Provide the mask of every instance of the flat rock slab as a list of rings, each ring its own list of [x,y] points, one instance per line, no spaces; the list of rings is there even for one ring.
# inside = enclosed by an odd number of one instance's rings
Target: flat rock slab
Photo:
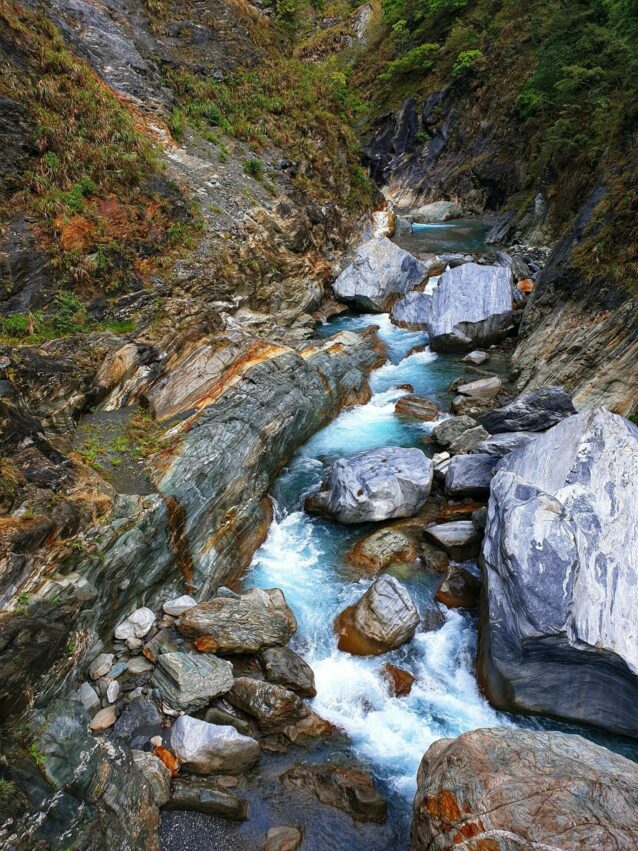
[[[162,701],[175,711],[186,710],[191,711],[205,706],[214,698],[229,691],[233,683],[233,668],[230,662],[211,656],[204,656],[193,654],[176,652],[163,654],[158,657],[158,663],[153,676],[154,685],[158,688]]]
[[[173,781],[170,801],[165,804],[164,809],[175,810],[194,811],[240,821],[245,820],[248,816],[248,802],[229,789],[210,781],[190,780],[178,778]]]
[[[477,498],[481,497],[488,498],[490,489],[490,485],[495,468],[498,462],[498,458],[492,455],[484,454],[472,454],[470,455],[458,455],[452,458],[447,469],[445,480],[445,489],[447,494],[456,498],[469,497]]]
[[[536,732],[501,728],[477,730],[454,739],[442,739],[435,742],[424,755],[418,773],[412,825],[412,851],[447,851],[452,848],[519,849],[553,849],[565,851],[581,851],[585,849],[635,849],[638,845],[638,765],[579,736],[553,732]]]
[[[171,747],[182,766],[187,770],[196,774],[240,774],[250,769],[259,762],[261,751],[257,741],[238,732],[233,726],[212,724],[183,714],[176,720],[171,731]]]
[[[322,803],[344,810],[356,821],[384,822],[387,815],[387,803],[374,786],[371,776],[366,772],[334,763],[325,763],[318,765],[295,765],[279,777],[285,788],[292,789],[303,789],[315,795]]]
[[[406,588],[392,576],[383,576],[375,580],[363,596],[356,604],[345,609],[335,621],[335,630],[339,636],[338,649],[357,655],[376,655],[398,647],[410,640],[413,636],[419,623],[419,614]]]
[[[412,448],[385,447],[365,451],[340,459],[332,465],[320,492],[312,496],[307,505],[308,509],[330,516],[342,523],[358,523],[413,516],[422,507],[430,493],[433,474],[433,464],[420,449]]]
[[[244,595],[239,598],[219,597],[191,608],[180,617],[177,629],[184,635],[195,640],[196,648],[202,652],[239,653],[256,653],[266,647],[286,644],[296,630],[296,623],[293,613],[286,604],[284,596],[279,589],[260,590],[261,594]]]
[[[516,432],[505,432],[493,435],[489,435],[479,442],[474,448],[477,453],[493,455],[500,458],[527,445],[537,437],[537,433],[531,432],[518,431]]]
[[[354,261],[339,276],[333,286],[335,297],[340,301],[353,304],[361,310],[377,312],[384,312],[391,307],[397,296],[401,296],[414,289],[424,278],[427,272],[426,267],[408,252],[402,249],[386,237],[380,237],[369,240],[357,249]]]
[[[496,266],[484,266],[474,263],[466,263],[446,272],[441,276],[432,296],[432,304],[427,329],[430,340],[430,348],[434,351],[461,351],[470,349],[477,344],[486,345],[502,338],[512,327],[512,273],[510,269]]]
[[[480,632],[478,673],[486,693],[497,707],[546,714],[595,725],[627,735],[638,736],[638,546],[638,428],[625,419],[600,408],[569,417],[531,443],[502,459],[492,483],[483,550],[487,607]]]
[[[567,417],[572,416],[576,411],[568,394],[561,387],[545,387],[522,395],[503,407],[489,412],[479,417],[480,423],[492,434],[516,431],[543,431],[550,428]]]

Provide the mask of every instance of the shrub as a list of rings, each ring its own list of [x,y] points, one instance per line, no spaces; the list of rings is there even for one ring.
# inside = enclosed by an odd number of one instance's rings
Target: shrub
[[[452,75],[455,77],[460,77],[468,74],[484,61],[484,54],[479,50],[468,50],[459,53],[452,69]]]
[[[243,162],[243,170],[245,174],[257,180],[261,180],[263,177],[263,164],[261,160],[257,158],[252,157],[247,159]]]
[[[174,108],[171,113],[168,124],[172,137],[177,141],[182,141],[185,133],[186,120],[184,112],[180,109]]]
[[[402,77],[414,72],[423,72],[429,70],[433,65],[432,54],[439,50],[439,44],[427,43],[414,48],[399,58],[391,62],[387,63],[384,70],[379,76],[380,81],[386,83],[392,82],[394,79]]]

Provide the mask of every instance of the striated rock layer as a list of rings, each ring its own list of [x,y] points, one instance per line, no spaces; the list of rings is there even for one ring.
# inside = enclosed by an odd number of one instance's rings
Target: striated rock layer
[[[638,694],[638,428],[626,420],[601,408],[569,417],[525,447],[504,457],[493,480],[484,543],[485,579],[479,650],[479,678],[491,701],[498,707],[528,712],[549,714],[634,736],[638,735],[638,720],[635,710]]]

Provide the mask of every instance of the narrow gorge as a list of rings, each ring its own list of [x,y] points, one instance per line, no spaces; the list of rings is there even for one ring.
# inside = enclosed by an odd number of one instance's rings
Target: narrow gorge
[[[635,849],[638,845],[638,253],[638,10],[632,0],[387,0],[364,3],[288,0],[0,0],[0,848],[10,851],[213,851],[382,851]]]

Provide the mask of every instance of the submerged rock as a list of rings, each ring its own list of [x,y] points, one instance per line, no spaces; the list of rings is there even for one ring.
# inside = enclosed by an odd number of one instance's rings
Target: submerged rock
[[[159,689],[161,698],[165,704],[175,711],[186,710],[191,711],[205,706],[215,697],[228,692],[233,683],[233,668],[230,662],[211,656],[203,656],[187,653],[176,652],[163,654],[158,657],[158,663],[153,676],[154,685]]]
[[[241,821],[248,817],[248,802],[229,789],[215,782],[180,778],[173,781],[170,800],[166,803],[164,808],[168,810],[177,810],[194,811]]]
[[[233,726],[221,726],[184,715],[177,719],[171,730],[171,747],[184,768],[195,774],[240,774],[248,770],[258,763],[261,755],[259,744],[253,738],[240,734]]]
[[[390,694],[396,697],[402,697],[406,696],[410,693],[415,677],[410,672],[389,663],[382,668],[382,674],[388,683]]]
[[[196,649],[204,652],[237,653],[256,653],[266,647],[286,644],[296,630],[296,621],[292,612],[287,605],[283,593],[278,589],[259,589],[259,593],[247,594],[239,598],[219,597],[191,608],[180,617],[177,629],[184,635],[195,640]]]
[[[295,765],[280,776],[280,780],[286,789],[303,789],[314,794],[322,803],[344,810],[356,821],[384,822],[387,814],[387,803],[375,788],[371,776],[366,772],[329,762],[318,765]]]
[[[492,483],[484,547],[486,594],[479,641],[479,675],[485,691],[496,706],[510,710],[549,714],[631,735],[638,736],[638,588],[638,428],[626,420],[601,408],[567,418],[533,442],[504,458]]]
[[[390,318],[393,323],[399,327],[415,331],[426,330],[431,311],[432,300],[432,296],[419,291],[414,291],[408,293],[394,303],[390,312]]]
[[[460,351],[468,349],[477,344],[485,345],[501,339],[512,327],[512,274],[510,269],[494,266],[483,266],[473,263],[467,263],[443,273],[432,296],[431,312],[427,330],[430,340],[430,346],[433,351]]]
[[[307,509],[320,513],[324,513],[342,523],[358,523],[410,516],[416,514],[425,502],[430,492],[433,474],[432,463],[421,450],[414,448],[387,447],[363,451],[339,460],[332,465],[320,492],[309,498]]]
[[[377,655],[400,646],[412,638],[419,623],[419,614],[408,592],[400,582],[391,576],[383,576],[375,580],[363,596],[356,604],[345,609],[335,620],[335,629],[339,638],[338,645],[340,649],[355,655]]]
[[[453,847],[472,849],[549,849],[576,851],[583,849],[632,849],[638,847],[638,765],[579,736],[555,732],[535,732],[516,729],[479,729],[454,739],[439,739],[424,754],[418,773],[412,825],[412,851],[445,851]]]
[[[269,829],[266,834],[266,840],[263,847],[263,851],[296,851],[301,845],[303,838],[302,832],[298,827],[280,825]]]
[[[558,387],[545,387],[522,395],[503,407],[482,415],[479,419],[480,423],[492,434],[516,431],[545,431],[564,419],[576,413],[571,399],[563,389]]]
[[[369,240],[357,249],[354,261],[339,276],[333,286],[336,298],[341,301],[353,304],[364,311],[383,312],[389,309],[398,296],[403,295],[416,287],[425,277],[427,270],[422,263],[384,236]]]
[[[288,648],[282,647],[264,649],[260,655],[260,662],[267,680],[272,683],[280,685],[304,697],[315,697],[316,693],[312,668],[297,654]]]
[[[263,682],[246,677],[240,677],[235,680],[227,698],[232,705],[256,718],[261,729],[265,731],[272,731],[279,730],[308,716],[310,711],[307,705],[293,692],[279,685]]]

